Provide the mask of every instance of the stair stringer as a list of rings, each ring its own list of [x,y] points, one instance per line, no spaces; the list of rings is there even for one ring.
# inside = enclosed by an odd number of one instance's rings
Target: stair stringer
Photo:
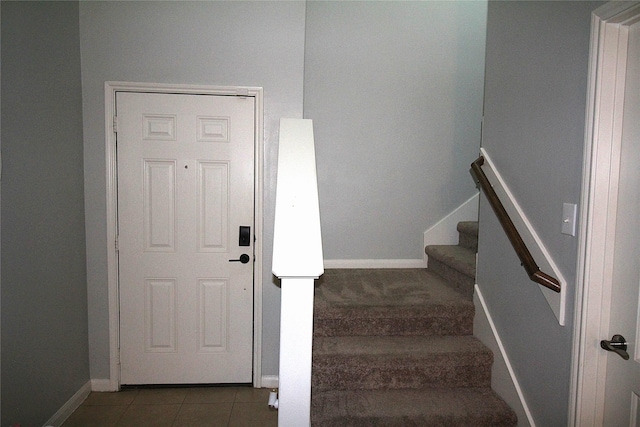
[[[518,420],[517,427],[537,427],[527,404],[505,349],[499,336],[478,284],[474,288],[473,300],[475,308],[475,313],[473,325],[473,335],[492,351],[494,355],[491,376],[491,387],[512,409],[517,414]]]
[[[424,232],[424,242],[423,247],[431,245],[454,245],[458,244],[458,233],[455,228],[459,222],[468,221],[478,221],[478,215],[479,193],[477,192],[454,210]],[[427,266],[428,256],[423,251],[424,265]]]

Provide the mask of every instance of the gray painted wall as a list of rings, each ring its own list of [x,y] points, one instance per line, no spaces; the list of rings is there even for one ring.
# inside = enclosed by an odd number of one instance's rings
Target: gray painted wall
[[[302,118],[305,2],[80,2],[80,22],[84,124],[85,199],[86,212],[91,378],[104,379],[109,377],[108,309],[104,126],[104,81],[157,82],[162,83],[259,86],[264,88],[265,126],[264,238],[263,305],[263,375],[276,375],[278,368],[280,291],[273,282],[271,271],[271,257],[279,117]]]
[[[20,422],[24,426],[42,425],[76,392],[89,380],[82,157],[82,124],[78,6],[77,2],[2,2],[2,80],[1,84],[2,130],[2,258],[1,344],[2,350],[2,426]]]
[[[304,88],[304,115],[314,121],[324,253],[326,259],[423,259],[423,232],[475,194],[475,186],[468,173],[469,165],[478,155],[482,113],[486,17],[486,2],[314,2],[308,2],[307,11]]]
[[[536,423],[542,426],[564,426],[567,422],[571,358],[573,306],[577,259],[577,238],[561,234],[562,202],[579,203],[581,188],[581,176],[589,46],[590,14],[600,3],[582,2],[489,2],[487,30],[486,76],[483,137],[482,143],[567,280],[567,326],[559,326],[546,301],[533,282],[529,281],[484,196],[480,204],[480,232],[477,279]]]
[[[91,360],[91,378],[108,378],[108,329],[107,314],[103,82],[109,80],[260,86],[265,87],[266,215],[263,374],[277,373],[279,291],[271,285],[270,258],[278,117],[302,117],[303,76],[306,116],[315,120],[326,252],[331,258],[417,258],[422,231],[470,195],[466,187],[468,163],[477,154],[469,148],[477,131],[478,50],[466,48],[469,42],[484,48],[471,34],[482,31],[484,9],[480,4],[466,4],[479,9],[476,22],[459,3],[356,4],[308,3],[306,59],[304,50],[305,3],[121,3],[83,2],[80,6],[81,49],[78,45],[78,6],[74,3],[2,3],[2,131],[3,176],[2,231],[2,423],[40,424],[89,379],[87,360]],[[484,144],[570,282],[575,281],[576,239],[559,234],[561,203],[579,201],[588,46],[589,12],[597,6],[589,3],[495,2],[489,8]],[[487,205],[482,203],[478,279],[539,425],[566,425],[569,378],[571,326],[559,327],[544,299],[525,276]],[[82,210],[82,164],[79,50],[82,54],[85,177],[90,353],[88,358]],[[443,161],[461,169],[439,178],[444,184],[434,191],[427,182]],[[359,216],[390,220],[378,231],[379,222],[357,225]],[[403,249],[369,249],[387,238]],[[30,402],[38,405],[19,408],[34,417],[16,419],[14,408]],[[442,23],[474,25],[448,32]],[[354,211],[339,210],[346,199]],[[24,126],[26,116],[35,114],[37,119]],[[407,224],[419,232],[404,235]],[[348,241],[339,237],[347,229]]]
[[[480,134],[486,2],[400,2],[396,3],[278,2],[80,2],[85,154],[85,182],[91,378],[109,378],[103,83],[107,80],[261,86],[265,88],[265,248],[263,319],[263,375],[277,375],[278,363],[280,293],[271,276],[271,256],[278,121],[279,117],[303,117],[303,83],[305,116],[315,120],[325,252],[326,258],[399,258],[422,259],[422,232],[471,196],[475,190],[467,171],[469,163],[477,156]]]
[[[104,81],[142,81],[176,83],[264,86],[265,92],[265,230],[263,375],[277,374],[279,291],[272,279],[270,264],[277,146],[277,120],[281,117],[302,117],[304,77],[308,114],[316,123],[327,256],[334,258],[422,258],[421,233],[474,192],[465,170],[477,153],[486,7],[485,3],[440,3],[356,4],[285,2],[82,2],[79,7],[84,138],[86,249],[88,293],[91,378],[101,379],[109,376],[104,133]],[[330,190],[337,184],[348,181],[369,203],[364,209],[378,213],[350,232],[350,236],[371,236],[345,251],[345,224],[356,224],[362,213],[361,200],[346,198],[353,211],[343,211],[344,198]],[[76,55],[75,49],[56,49],[62,56]],[[305,55],[305,6],[311,8],[306,18],[308,28]],[[379,124],[376,133],[360,133]],[[77,156],[65,156],[65,162],[78,161]],[[25,55],[25,60],[39,61],[38,56]],[[363,172],[370,173],[371,180],[363,180]],[[27,25],[24,32],[39,30]],[[76,23],[58,29],[78,27]],[[68,82],[76,84],[76,74]],[[346,69],[358,72],[341,74]],[[357,17],[357,27],[350,24]]]

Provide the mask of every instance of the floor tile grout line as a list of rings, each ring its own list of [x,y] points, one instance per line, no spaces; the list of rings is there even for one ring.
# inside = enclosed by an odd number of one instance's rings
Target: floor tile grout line
[[[225,427],[229,427],[233,413],[234,407],[238,397],[238,392],[237,389],[234,393],[234,397],[232,402],[231,403],[231,409],[229,412],[227,420],[226,425]]]
[[[124,415],[129,409],[133,401],[134,400],[127,405],[126,406],[127,408],[120,414],[114,425],[114,427],[117,427]],[[111,406],[115,406],[117,405],[113,405]]]

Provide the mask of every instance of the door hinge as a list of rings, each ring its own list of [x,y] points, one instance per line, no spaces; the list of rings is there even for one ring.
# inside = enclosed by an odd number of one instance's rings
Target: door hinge
[[[118,237],[116,237],[114,243],[115,245],[115,249],[117,253],[119,250],[119,241]]]
[[[118,118],[119,117],[115,116],[113,118],[113,132],[116,133],[118,132]]]

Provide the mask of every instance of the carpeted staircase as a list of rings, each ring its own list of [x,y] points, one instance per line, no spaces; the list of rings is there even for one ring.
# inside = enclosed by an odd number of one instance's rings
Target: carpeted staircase
[[[517,424],[516,415],[490,388],[492,352],[472,336],[474,309],[472,298],[475,273],[475,253],[477,249],[477,223],[459,223],[460,243],[456,246],[428,246],[425,250],[429,257],[429,269],[327,270],[317,283],[315,297],[312,389],[312,427],[346,426],[513,426]]]

